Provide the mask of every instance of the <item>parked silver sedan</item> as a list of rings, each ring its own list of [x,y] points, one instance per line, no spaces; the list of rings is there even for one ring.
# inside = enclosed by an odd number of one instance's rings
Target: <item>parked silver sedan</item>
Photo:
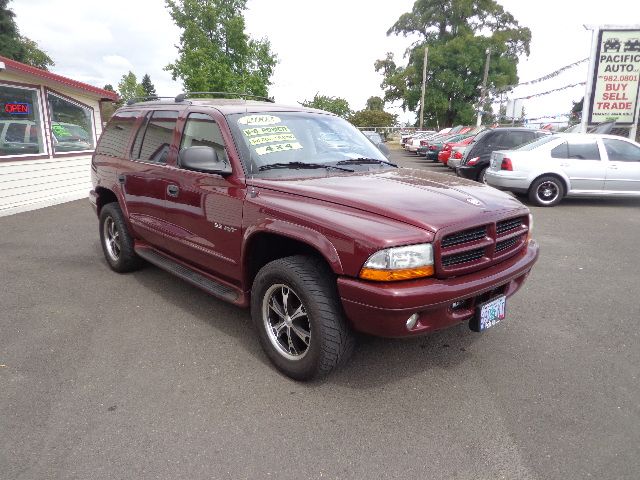
[[[532,203],[539,206],[553,206],[559,203],[564,196],[640,196],[640,144],[618,136],[570,133],[546,136],[525,145],[515,150],[492,152],[490,166],[486,173],[486,180],[488,184],[497,188],[527,195]]]

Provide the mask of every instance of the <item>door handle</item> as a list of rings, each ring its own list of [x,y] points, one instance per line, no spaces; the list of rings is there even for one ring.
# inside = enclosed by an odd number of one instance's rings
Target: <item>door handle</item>
[[[119,183],[124,184],[126,179],[125,175],[123,174],[119,174],[117,178]]]
[[[612,169],[618,169],[618,166],[616,165],[609,165],[609,167],[607,168]]]
[[[179,187],[175,185],[168,185],[167,190],[168,195],[175,197],[177,197],[179,193]]]
[[[570,165],[566,163],[561,163],[560,166],[563,167],[569,167]]]

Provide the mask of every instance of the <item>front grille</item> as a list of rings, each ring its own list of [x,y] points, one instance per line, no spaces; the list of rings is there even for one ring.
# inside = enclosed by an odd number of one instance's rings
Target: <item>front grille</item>
[[[521,238],[520,236],[516,236],[506,240],[498,242],[496,245],[495,252],[499,253],[512,247],[520,242]]]
[[[486,236],[486,226],[476,228],[467,230],[450,235],[444,237],[441,243],[441,247],[445,248],[482,239]]]
[[[449,267],[455,265],[459,265],[465,263],[471,262],[479,259],[484,256],[485,249],[483,248],[473,250],[457,254],[449,255],[442,259],[442,265],[445,267]]]
[[[526,245],[525,237],[528,229],[528,218],[525,216],[515,217],[444,235],[440,241],[436,243],[436,269],[442,277],[454,276],[474,272],[508,258]]]
[[[496,223],[496,231],[498,235],[502,234],[511,230],[513,230],[521,227],[524,222],[522,217],[507,220]]]

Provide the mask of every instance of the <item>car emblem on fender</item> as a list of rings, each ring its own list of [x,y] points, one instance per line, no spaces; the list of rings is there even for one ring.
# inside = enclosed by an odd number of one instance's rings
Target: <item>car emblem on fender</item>
[[[469,203],[476,206],[480,206],[481,204],[481,202],[475,198],[467,197],[465,200]]]

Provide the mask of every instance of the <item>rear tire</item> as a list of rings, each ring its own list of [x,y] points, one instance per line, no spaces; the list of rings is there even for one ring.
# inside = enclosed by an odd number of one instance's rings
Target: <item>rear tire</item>
[[[125,273],[139,269],[143,264],[142,260],[135,252],[133,238],[128,230],[124,217],[118,203],[113,202],[106,205],[101,209],[99,220],[100,239],[105,257],[111,269],[119,273]]]
[[[334,274],[321,259],[300,255],[275,260],[264,266],[258,273],[252,286],[251,299],[251,315],[258,332],[261,345],[272,363],[284,374],[296,380],[309,380],[322,377],[347,360],[354,348],[354,338],[344,316],[337,292]]]
[[[486,172],[488,167],[484,167],[480,172],[478,176],[478,182],[485,184],[487,184],[486,179]]]
[[[534,181],[530,187],[528,193],[529,200],[535,205],[543,207],[549,207],[557,205],[560,202],[564,195],[564,186],[561,180],[554,176],[543,176]]]

